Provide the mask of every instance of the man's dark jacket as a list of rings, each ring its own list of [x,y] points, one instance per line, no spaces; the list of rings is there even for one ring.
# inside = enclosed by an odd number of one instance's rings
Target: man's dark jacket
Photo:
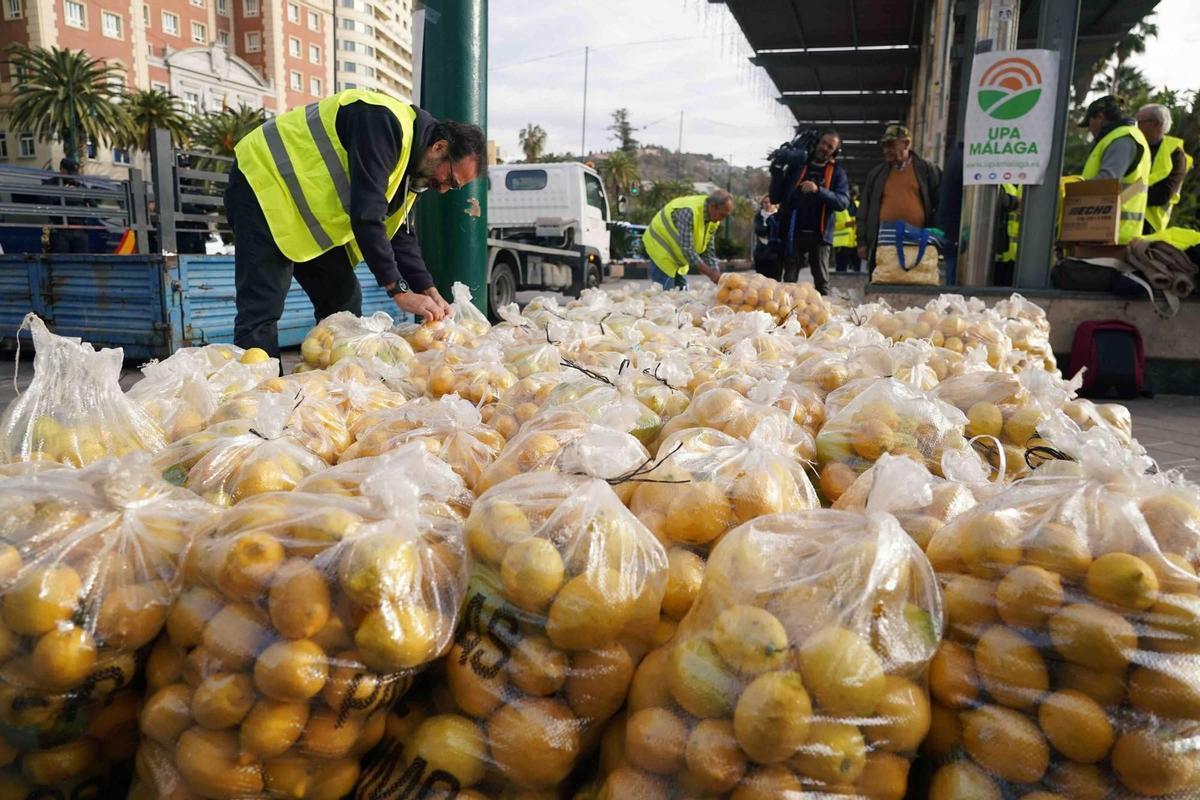
[[[877,166],[868,174],[861,197],[861,205],[856,221],[857,240],[860,246],[866,246],[870,268],[874,266],[874,251],[880,223],[880,212],[884,187],[891,170],[891,165],[885,161]],[[940,169],[926,161],[915,152],[910,151],[911,161],[907,168],[915,170],[920,196],[925,212],[925,227],[934,227],[941,179]]]

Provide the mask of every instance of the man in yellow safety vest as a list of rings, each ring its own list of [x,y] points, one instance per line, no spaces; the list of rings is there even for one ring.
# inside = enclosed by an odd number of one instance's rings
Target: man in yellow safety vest
[[[694,195],[677,198],[671,201],[654,216],[642,237],[644,248],[651,262],[650,278],[665,289],[685,288],[687,274],[692,266],[715,283],[720,275],[715,250],[714,238],[721,222],[733,211],[733,198],[727,191],[718,189],[707,195]]]
[[[462,187],[486,171],[486,140],[479,126],[438,120],[421,109],[378,92],[352,88],[273,118],[238,142],[225,198],[226,212],[235,235],[236,343],[243,348],[257,347],[278,354],[277,327],[293,275],[312,302],[317,320],[342,310],[361,314],[362,292],[353,268],[363,259],[399,309],[433,321],[449,314],[449,307],[433,285],[411,226],[404,224],[419,194],[429,189],[442,193]]]
[[[999,185],[1000,191],[994,237],[996,254],[991,285],[1002,286],[1012,286],[1019,240],[1020,220],[1020,208],[1023,186],[1005,183]]]
[[[1142,234],[1147,205],[1147,188],[1149,181],[1151,162],[1148,143],[1134,121],[1125,117],[1117,98],[1107,95],[1090,104],[1080,125],[1089,129],[1095,143],[1085,163],[1082,173],[1083,180],[1104,179],[1119,179],[1124,191],[1141,184],[1140,190],[1133,188],[1121,204],[1117,244],[1127,244]]]
[[[837,272],[859,271],[859,262],[857,258],[857,234],[856,219],[858,199],[858,193],[856,189],[852,189],[849,196],[850,200],[847,209],[835,211],[834,217],[835,225],[833,241],[835,268]]]
[[[1167,135],[1171,128],[1172,117],[1169,109],[1162,104],[1147,104],[1140,108],[1136,116],[1138,127],[1145,137],[1149,146],[1151,162],[1144,233],[1151,233],[1164,230],[1168,227],[1172,208],[1180,202],[1183,182],[1193,165],[1193,158],[1184,151],[1184,141],[1180,138]]]

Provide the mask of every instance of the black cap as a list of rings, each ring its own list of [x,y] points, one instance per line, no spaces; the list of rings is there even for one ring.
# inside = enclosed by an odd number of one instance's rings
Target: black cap
[[[78,161],[76,159],[69,157],[65,157],[60,162],[60,170],[69,174],[78,174],[80,166]]]
[[[1123,112],[1121,102],[1118,97],[1111,95],[1105,95],[1089,104],[1082,120],[1079,124],[1079,127],[1084,128],[1088,127],[1088,122],[1090,118],[1098,114],[1104,114],[1109,117],[1120,117]]]

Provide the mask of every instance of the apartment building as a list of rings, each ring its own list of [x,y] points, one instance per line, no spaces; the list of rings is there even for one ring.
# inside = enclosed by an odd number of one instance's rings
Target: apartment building
[[[191,112],[213,112],[240,105],[265,109],[272,115],[312,102],[338,89],[360,87],[386,91],[406,101],[412,97],[412,0],[62,0],[1,0],[0,47],[19,41],[34,46],[80,49],[120,67],[128,88],[169,90]],[[39,167],[55,167],[63,151],[59,143],[35,141],[31,133],[9,130],[0,118],[0,162]],[[145,162],[142,154],[91,147],[86,172],[121,177],[131,163]],[[0,79],[7,86],[8,72],[1,72]]]

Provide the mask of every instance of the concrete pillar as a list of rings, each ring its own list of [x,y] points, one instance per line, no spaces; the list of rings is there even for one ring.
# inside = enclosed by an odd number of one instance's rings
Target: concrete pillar
[[[421,106],[438,118],[477,124],[487,129],[487,0],[425,0],[421,74]],[[476,305],[487,313],[487,249],[486,180],[481,179],[443,195],[427,192],[416,205],[419,240],[426,263],[444,297],[449,298],[451,284],[459,280],[470,288]]]

